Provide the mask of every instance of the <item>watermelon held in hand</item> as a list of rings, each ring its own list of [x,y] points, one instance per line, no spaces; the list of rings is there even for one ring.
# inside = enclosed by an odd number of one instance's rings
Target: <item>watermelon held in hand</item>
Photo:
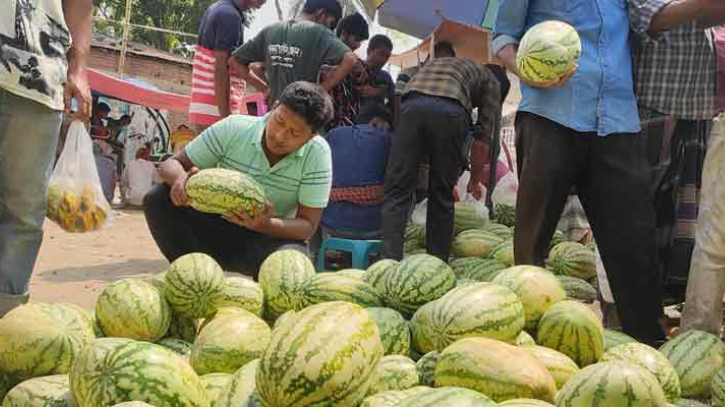
[[[208,317],[214,314],[217,302],[222,298],[225,282],[223,271],[216,261],[211,257],[202,253],[192,253],[180,257],[173,261],[166,273],[164,286],[166,298],[174,312],[186,317],[198,319]]]
[[[525,80],[531,83],[546,83],[557,82],[572,72],[577,67],[581,52],[581,42],[577,31],[570,25],[561,21],[552,20],[539,23],[528,30],[520,42],[516,58],[516,63],[520,76]]]
[[[201,171],[189,178],[186,185],[186,189],[190,206],[198,211],[215,214],[225,214],[241,210],[245,211],[247,215],[251,216],[260,211],[265,211],[267,200],[263,188],[252,178],[238,171],[219,168],[209,168]]]
[[[285,323],[274,330],[271,341],[263,355],[256,376],[257,391],[264,406],[300,407],[316,405],[323,406],[355,407],[364,399],[372,382],[375,369],[384,352],[377,325],[364,309],[354,304],[345,302],[328,302],[312,306],[296,313],[294,320]]]
[[[619,361],[612,361],[594,364],[583,369],[569,380],[558,393],[556,399],[557,406],[586,407],[622,406],[637,407],[665,407],[667,402],[664,393],[655,377],[643,368],[635,364]]]
[[[153,342],[158,340],[166,335],[171,323],[171,310],[163,294],[155,287],[139,279],[127,278],[112,283],[106,287],[98,298],[95,309],[95,315],[103,332],[110,337],[123,337],[136,340]]]

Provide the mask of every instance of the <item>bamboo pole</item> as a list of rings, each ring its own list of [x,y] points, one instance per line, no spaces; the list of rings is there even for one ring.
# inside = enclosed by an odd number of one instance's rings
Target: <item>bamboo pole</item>
[[[118,73],[122,78],[123,74],[125,65],[125,60],[128,44],[128,40],[130,28],[130,24],[132,0],[126,0],[125,16],[124,21],[123,32],[123,36],[121,49],[118,68]]]

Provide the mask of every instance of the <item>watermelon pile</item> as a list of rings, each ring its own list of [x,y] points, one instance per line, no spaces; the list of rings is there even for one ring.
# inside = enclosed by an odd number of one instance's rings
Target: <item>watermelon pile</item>
[[[508,267],[501,259],[465,257],[447,263],[426,254],[410,255],[400,262],[383,260],[365,269],[316,274],[310,260],[300,252],[285,250],[271,254],[260,270],[259,283],[238,277],[226,277],[211,257],[195,253],[178,259],[162,274],[152,279],[122,279],[107,286],[99,297],[93,314],[70,304],[29,304],[16,309],[0,320],[0,397],[3,407],[92,407],[111,406],[144,407],[303,407],[310,406],[379,407],[463,406],[504,407],[650,407],[718,405],[725,403],[725,345],[714,335],[697,331],[684,332],[657,351],[623,334],[605,329],[589,305],[570,296],[586,267],[578,260],[565,265],[566,274],[531,266]],[[504,240],[502,226],[489,222],[484,228],[462,231],[475,237],[472,250],[480,250],[482,237]],[[559,254],[573,252],[580,258],[578,247],[561,242]]]

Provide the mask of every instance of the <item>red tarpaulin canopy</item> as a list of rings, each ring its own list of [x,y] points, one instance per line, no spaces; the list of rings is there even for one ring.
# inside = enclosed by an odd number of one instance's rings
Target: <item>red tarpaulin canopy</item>
[[[156,109],[183,112],[188,112],[190,100],[189,96],[164,91],[145,86],[143,84],[121,79],[111,75],[90,69],[88,71],[88,78],[91,89],[111,98],[121,100],[130,103]]]

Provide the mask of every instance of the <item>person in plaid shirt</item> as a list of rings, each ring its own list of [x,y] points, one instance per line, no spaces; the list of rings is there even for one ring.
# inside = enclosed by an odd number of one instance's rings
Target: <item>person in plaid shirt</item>
[[[673,2],[666,0],[629,0],[630,27],[636,34],[633,44],[635,89],[643,131],[648,143],[648,157],[653,167],[654,206],[656,211],[657,245],[660,271],[665,278],[667,292],[678,298],[683,295],[682,283],[687,277],[694,245],[704,162],[712,121],[717,113],[717,57],[714,42],[714,30],[697,23],[705,18],[723,14],[723,1],[703,0]],[[614,305],[602,302],[605,326],[617,327],[618,321]]]
[[[427,214],[427,252],[448,262],[453,232],[454,197],[453,193],[463,161],[463,148],[471,123],[471,111],[478,107],[478,119],[474,135],[475,139],[472,158],[474,170],[467,190],[480,200],[482,194],[481,180],[485,158],[484,143],[490,140],[501,107],[500,84],[489,68],[469,60],[436,54],[436,58],[427,62],[408,83],[402,96],[401,116],[393,138],[385,182],[385,202],[383,208],[383,257],[400,260],[403,256],[403,235],[414,196],[419,164],[426,154],[430,158],[429,200]]]

